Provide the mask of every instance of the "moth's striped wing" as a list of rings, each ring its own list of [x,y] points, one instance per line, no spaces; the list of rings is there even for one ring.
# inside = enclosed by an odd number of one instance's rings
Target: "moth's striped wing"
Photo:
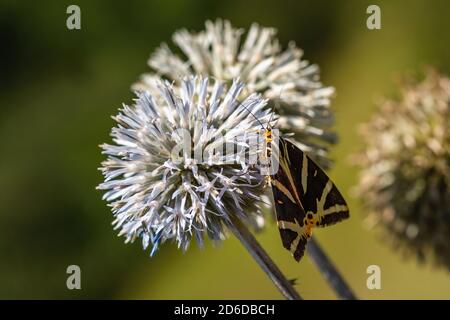
[[[306,154],[289,141],[279,138],[279,148],[277,148],[279,164],[278,170],[271,178],[272,188],[277,216],[278,225],[284,247],[290,251],[298,262],[303,255],[306,244],[311,235],[313,227],[317,226],[321,227],[333,224],[349,217],[349,212],[346,202],[334,184],[320,167],[313,162]]]
[[[306,215],[303,208],[296,201],[292,202],[292,192],[283,186],[286,181],[288,186],[289,184],[284,173],[280,171],[276,174],[277,178],[272,177],[271,183],[275,206],[277,219],[277,223],[281,237],[282,242],[284,247],[289,250],[297,261],[300,260],[304,253],[307,241],[309,237],[307,229],[303,222]]]

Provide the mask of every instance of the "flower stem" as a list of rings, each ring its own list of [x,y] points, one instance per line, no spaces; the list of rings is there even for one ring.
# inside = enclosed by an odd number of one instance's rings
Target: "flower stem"
[[[230,215],[230,229],[245,247],[260,266],[287,300],[300,300],[302,299],[295,289],[290,281],[284,276],[280,270],[260,245],[245,225],[234,215]]]
[[[325,279],[330,285],[333,289],[339,298],[349,300],[356,300],[356,297],[352,291],[339,272],[317,242],[313,236],[308,243],[307,247],[307,251],[310,257],[316,265],[322,274]]]

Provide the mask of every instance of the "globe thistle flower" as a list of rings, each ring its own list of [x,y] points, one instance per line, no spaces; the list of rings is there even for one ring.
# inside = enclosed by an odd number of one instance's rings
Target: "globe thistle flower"
[[[115,217],[113,224],[126,238],[126,243],[140,237],[144,248],[152,245],[151,255],[166,240],[173,239],[182,250],[187,249],[193,236],[201,246],[205,233],[213,240],[222,240],[225,236],[225,229],[232,216],[239,218],[245,225],[255,228],[261,228],[263,219],[259,206],[264,180],[257,167],[249,164],[248,159],[260,151],[250,147],[243,137],[251,139],[261,128],[258,121],[268,121],[271,115],[269,110],[265,109],[266,101],[257,94],[251,94],[240,103],[237,98],[245,86],[235,80],[228,91],[221,82],[213,82],[211,93],[206,92],[210,82],[207,78],[188,77],[177,88],[179,95],[175,94],[173,86],[166,82],[157,86],[159,100],[147,91],[139,92],[132,106],[125,105],[113,119],[119,124],[111,130],[114,143],[100,145],[107,157],[100,168],[106,180],[97,187],[106,191],[103,198],[109,202]],[[215,152],[223,145],[227,146],[226,153]]]
[[[291,42],[286,50],[282,50],[276,37],[276,30],[272,28],[265,28],[253,23],[244,40],[240,41],[244,30],[233,28],[229,21],[219,19],[214,22],[206,21],[206,30],[196,33],[191,33],[186,30],[180,30],[174,33],[173,41],[181,52],[182,56],[176,54],[164,43],[151,56],[148,63],[153,72],[142,76],[140,81],[132,87],[137,90],[157,91],[156,84],[160,77],[170,80],[175,80],[182,76],[197,74],[208,76],[228,82],[237,77],[247,84],[241,95],[257,92],[270,101],[271,106],[278,106],[279,120],[276,126],[286,133],[293,133],[297,145],[323,166],[327,167],[331,164],[327,157],[327,147],[336,140],[335,134],[329,131],[333,121],[333,115],[329,108],[330,98],[334,92],[333,87],[325,87],[319,82],[319,67],[302,59],[303,52]]]
[[[449,128],[450,118],[450,78],[429,71],[422,83],[404,86],[401,101],[387,101],[381,104],[378,111],[371,121],[365,125],[362,132],[367,146],[364,152],[358,156],[359,164],[363,167],[357,193],[361,196],[367,209],[370,213],[367,222],[371,225],[383,225],[397,248],[402,248],[405,253],[415,253],[421,261],[432,256],[437,264],[450,268],[450,132]]]

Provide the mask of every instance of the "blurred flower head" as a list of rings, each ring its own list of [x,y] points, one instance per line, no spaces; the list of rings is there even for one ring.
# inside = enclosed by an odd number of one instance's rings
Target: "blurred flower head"
[[[180,30],[173,35],[173,41],[182,55],[175,54],[165,43],[152,54],[148,62],[153,72],[142,76],[140,81],[132,87],[137,90],[157,91],[156,84],[160,77],[170,80],[175,80],[182,76],[193,74],[200,74],[227,82],[238,77],[247,85],[242,92],[244,96],[258,91],[273,106],[277,107],[277,112],[280,116],[276,126],[286,133],[294,133],[294,138],[299,147],[324,166],[330,165],[327,155],[327,146],[336,140],[335,134],[329,131],[333,121],[333,116],[329,106],[331,97],[334,92],[333,87],[324,87],[319,80],[319,69],[317,65],[312,65],[302,58],[303,52],[291,42],[286,50],[282,50],[276,38],[276,29],[266,28],[253,24],[244,39],[240,39],[245,31],[231,27],[230,22],[218,19],[214,22],[206,21],[206,30],[196,33]]]
[[[358,157],[362,172],[359,184],[356,189],[370,213],[367,221],[372,225],[378,224],[384,226],[397,248],[403,248],[406,253],[414,253],[422,260],[432,255],[436,263],[450,268],[450,86],[450,79],[430,70],[422,83],[406,85],[403,89],[401,101],[387,101],[382,104],[373,119],[363,129],[366,146],[365,151]]]
[[[160,243],[173,238],[181,249],[186,250],[193,236],[201,245],[205,234],[214,240],[224,239],[224,228],[228,223],[230,215],[235,215],[248,225],[258,228],[262,226],[263,219],[259,208],[264,178],[256,167],[248,164],[247,159],[256,154],[242,138],[257,135],[261,127],[258,121],[269,121],[271,111],[265,109],[266,101],[257,94],[253,94],[240,101],[236,100],[244,88],[244,84],[234,81],[228,91],[221,82],[210,83],[209,78],[187,77],[177,87],[177,95],[170,83],[159,83],[155,89],[158,99],[148,91],[139,92],[133,106],[124,105],[119,114],[113,118],[119,123],[111,131],[114,143],[101,146],[107,157],[100,168],[106,180],[97,187],[105,191],[104,198],[110,203],[115,219],[113,223],[126,238],[127,243],[141,237],[144,248],[152,244],[152,255]],[[226,146],[226,152],[218,152],[222,146]]]

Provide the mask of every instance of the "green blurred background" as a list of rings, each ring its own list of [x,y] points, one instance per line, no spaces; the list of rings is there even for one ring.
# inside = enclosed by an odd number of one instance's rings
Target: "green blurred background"
[[[283,46],[293,39],[305,51],[305,58],[321,66],[323,83],[337,87],[337,95],[333,103],[341,142],[333,149],[332,156],[336,164],[330,173],[348,199],[352,215],[348,222],[314,233],[361,299],[450,298],[450,273],[403,257],[384,243],[379,233],[364,229],[360,203],[349,196],[358,172],[349,164],[348,155],[362,148],[362,141],[357,135],[357,126],[370,118],[377,97],[395,94],[395,79],[402,73],[416,73],[431,64],[448,74],[450,70],[450,56],[448,45],[450,26],[450,3],[446,1],[309,1],[227,0],[127,1],[120,3],[105,1],[51,1],[25,2],[2,0],[0,7],[0,126],[1,146],[0,169],[0,298],[125,298],[129,299],[202,298],[276,298],[282,297],[236,239],[230,238],[218,248],[209,243],[202,251],[194,246],[184,255],[169,243],[152,259],[137,243],[126,246],[111,227],[112,215],[95,186],[103,179],[97,169],[103,159],[98,144],[108,141],[113,115],[123,102],[130,103],[133,96],[129,87],[147,68],[146,61],[149,55],[162,41],[170,41],[172,32],[182,27],[197,31],[203,29],[205,19],[228,18],[235,26],[247,28],[253,22],[277,28]],[[298,278],[297,290],[307,299],[335,299],[334,295],[307,257],[298,265],[282,247],[275,224],[271,222],[266,230],[256,236],[289,278]],[[369,4],[380,4],[382,15],[382,29],[371,31],[366,28],[366,9]],[[82,291],[66,289],[66,267],[72,264],[80,265],[82,272]],[[80,5],[82,30],[69,31],[66,27],[66,7],[71,4]],[[382,272],[382,290],[368,290],[366,268],[372,264],[380,265]]]

